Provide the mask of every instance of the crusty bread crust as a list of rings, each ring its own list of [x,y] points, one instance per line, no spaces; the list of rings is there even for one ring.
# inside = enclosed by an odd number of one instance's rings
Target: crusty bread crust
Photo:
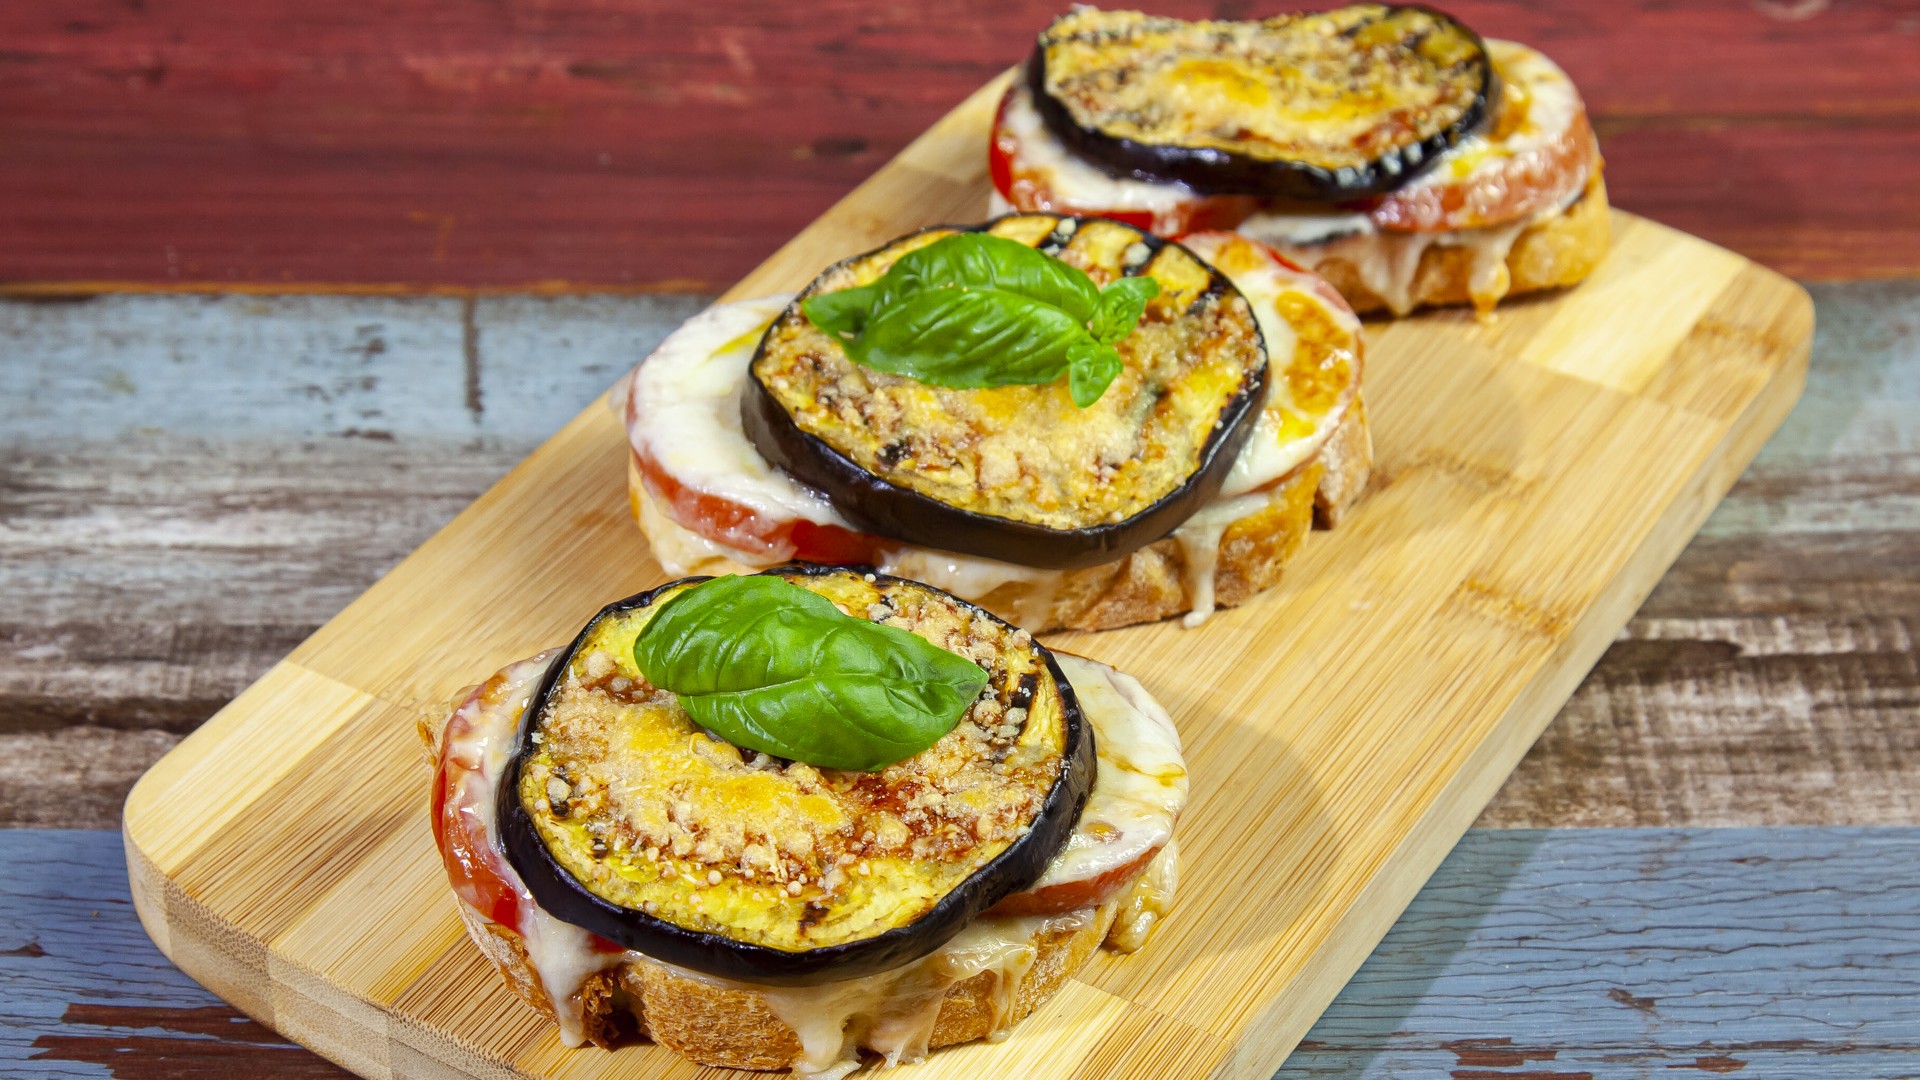
[[[605,1048],[630,1035],[651,1039],[702,1065],[743,1069],[770,1070],[791,1068],[803,1049],[796,1031],[776,1016],[761,991],[723,985],[648,962],[623,962],[588,977],[576,996],[588,1040]],[[1036,956],[1006,1015],[995,1018],[996,972],[986,971],[950,986],[940,1004],[928,1049],[973,1041],[990,1035],[996,1026],[1017,1023],[1054,994],[1091,955],[1109,931],[1118,906],[1111,901],[1080,926],[1037,933],[1032,941]],[[530,960],[521,935],[457,904],[470,936],[521,999],[551,1019],[554,1006]]]
[[[1372,467],[1372,443],[1363,399],[1358,393],[1318,454],[1272,487],[1273,498],[1265,508],[1228,526],[1220,538],[1214,573],[1214,602],[1219,607],[1237,606],[1277,582],[1284,567],[1314,526],[1333,528],[1363,493]],[[1066,572],[1046,585],[1020,581],[1006,582],[974,601],[1034,633],[1059,629],[1102,630],[1171,618],[1193,610],[1194,604],[1186,579],[1187,557],[1181,541],[1169,536],[1110,563]],[[629,455],[629,507],[642,530],[673,527],[654,506]],[[701,573],[752,572],[755,568],[718,559],[688,570]]]
[[[1580,198],[1553,217],[1529,226],[1518,235],[1505,260],[1509,283],[1504,295],[1509,296],[1575,284],[1589,276],[1605,255],[1610,244],[1609,206],[1604,183],[1597,168]],[[1433,244],[1422,253],[1410,294],[1416,306],[1471,304],[1472,250],[1465,247]],[[1360,270],[1347,258],[1303,259],[1299,250],[1289,248],[1289,256],[1332,284],[1359,314],[1387,309],[1387,302],[1364,284]]]

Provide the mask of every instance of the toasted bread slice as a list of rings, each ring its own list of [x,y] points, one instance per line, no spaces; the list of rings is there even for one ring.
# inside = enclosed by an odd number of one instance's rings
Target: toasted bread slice
[[[1604,183],[1597,170],[1580,198],[1550,218],[1527,225],[1513,241],[1504,261],[1508,283],[1501,295],[1473,297],[1475,250],[1470,246],[1433,242],[1422,251],[1409,294],[1412,307],[1475,304],[1489,310],[1500,300],[1515,295],[1576,284],[1590,275],[1606,254],[1610,244],[1609,206]],[[1329,281],[1359,314],[1388,309],[1388,301],[1367,287],[1360,268],[1347,258],[1336,255],[1315,259],[1310,248],[1288,247],[1286,256]]]
[[[605,1048],[630,1035],[651,1039],[705,1066],[769,1070],[791,1068],[803,1051],[799,1033],[778,1017],[762,991],[732,986],[651,963],[626,961],[588,977],[571,1003],[580,1012],[587,1039]],[[1110,901],[1092,918],[1067,927],[1036,932],[1030,943],[1035,959],[1009,1002],[996,1003],[998,973],[988,970],[949,986],[940,1002],[927,1048],[932,1049],[978,1040],[1018,1022],[1053,995],[1091,956],[1112,927],[1119,901]],[[485,918],[461,902],[458,907],[470,936],[501,973],[516,995],[552,1020],[556,1011],[518,933]]]
[[[1372,465],[1372,444],[1363,400],[1357,396],[1318,454],[1271,487],[1268,505],[1224,528],[1215,556],[1213,604],[1236,606],[1277,582],[1284,566],[1314,526],[1333,528],[1363,493]],[[1199,600],[1191,592],[1187,550],[1180,540],[1169,536],[1113,562],[1076,570],[1057,571],[1034,580],[1011,580],[980,596],[965,597],[1035,632],[1058,629],[1101,630],[1171,618],[1194,610]],[[658,555],[674,551],[675,573],[751,573],[756,569],[730,560],[715,547],[667,518],[655,505],[630,457],[628,469],[630,509]]]

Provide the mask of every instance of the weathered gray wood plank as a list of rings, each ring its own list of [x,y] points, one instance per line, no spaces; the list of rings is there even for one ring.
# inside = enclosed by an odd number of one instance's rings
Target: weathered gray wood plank
[[[1920,828],[1470,831],[1317,1025],[1279,1079],[1434,1076],[1455,1078],[1649,1076],[1696,1070],[1759,1077],[1888,1077],[1920,1075],[1920,931]],[[343,1076],[241,1017],[168,964],[146,939],[129,906],[118,837],[110,832],[1,831],[0,955],[0,1074],[24,1077]]]
[[[1818,326],[1804,398],[1481,817],[1482,827],[1609,825],[1621,826],[1920,822],[1920,564],[1920,348],[1920,282],[1813,284]]]
[[[119,296],[67,304],[0,302],[0,645],[0,824],[110,826],[125,790],[141,769],[439,527],[703,301],[699,297],[419,298]],[[1920,621],[1920,433],[1920,283],[1816,285],[1819,325],[1812,376],[1802,403],[1481,819],[1484,826],[1920,822],[1920,678],[1913,644]],[[32,793],[52,776],[70,795],[55,804]]]

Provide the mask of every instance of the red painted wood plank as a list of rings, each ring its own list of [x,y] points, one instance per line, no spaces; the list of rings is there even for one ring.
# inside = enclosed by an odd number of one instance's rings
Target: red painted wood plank
[[[496,4],[404,0],[333,6],[283,0],[32,0],[0,6],[0,281],[323,283],[717,289],[746,270],[979,83],[1018,58],[1059,1],[1005,0],[966,7],[911,0],[876,9],[855,0],[695,6],[656,0],[517,0]],[[1807,277],[1920,273],[1920,207],[1910,181],[1920,170],[1920,10],[1897,0],[1831,6],[1820,0],[1521,4],[1515,0],[1474,0],[1452,6],[1488,34],[1526,39],[1553,53],[1581,82],[1606,137],[1615,201]],[[1153,3],[1170,13],[1256,15],[1285,5]]]

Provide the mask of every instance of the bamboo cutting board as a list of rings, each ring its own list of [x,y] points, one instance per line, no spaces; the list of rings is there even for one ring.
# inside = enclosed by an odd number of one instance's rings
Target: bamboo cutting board
[[[1192,802],[1178,829],[1183,859],[1180,901],[1147,949],[1128,958],[1102,954],[1004,1042],[943,1050],[904,1077],[1269,1076],[1396,918],[1797,399],[1808,359],[1812,305],[1798,286],[1733,254],[1632,215],[1615,214],[1615,248],[1592,280],[1564,294],[1508,304],[1492,326],[1455,311],[1369,325],[1366,384],[1379,461],[1369,495],[1338,531],[1314,534],[1277,589],[1190,632],[1168,624],[1050,639],[1136,673],[1179,719],[1192,772]],[[512,995],[465,937],[428,830],[428,768],[416,726],[439,717],[457,691],[510,661],[567,640],[600,605],[664,580],[626,512],[624,433],[609,409],[595,404],[153,768],[128,798],[124,837],[137,909],[160,948],[186,971],[261,1021],[366,1077],[683,1077],[702,1071],[659,1047],[572,1051]],[[999,83],[976,94],[749,276],[730,297],[797,288],[828,263],[926,223],[978,220],[985,208],[984,139]]]

